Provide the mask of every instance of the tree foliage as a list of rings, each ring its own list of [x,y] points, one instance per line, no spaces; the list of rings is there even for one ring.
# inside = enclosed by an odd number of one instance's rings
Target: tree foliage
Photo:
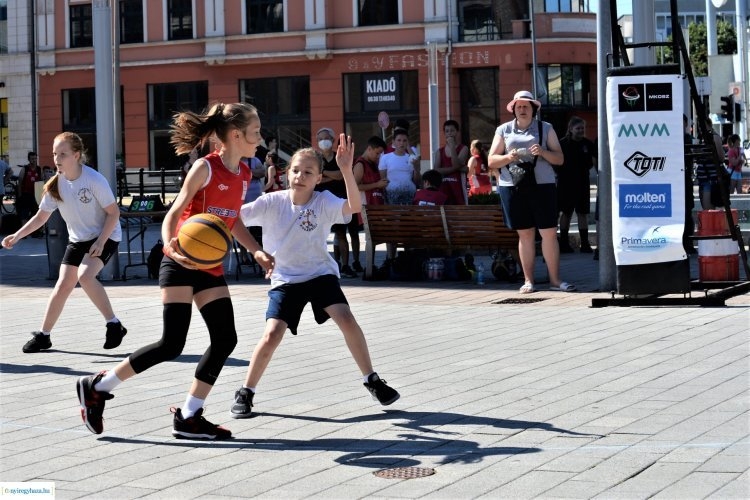
[[[688,26],[688,43],[689,57],[694,76],[708,76],[707,30],[705,23],[693,23]],[[735,28],[732,23],[721,19],[717,19],[717,42],[718,54],[734,54],[737,50],[737,40]],[[669,63],[675,62],[671,46],[663,48],[663,63]],[[668,40],[672,41],[671,34]]]

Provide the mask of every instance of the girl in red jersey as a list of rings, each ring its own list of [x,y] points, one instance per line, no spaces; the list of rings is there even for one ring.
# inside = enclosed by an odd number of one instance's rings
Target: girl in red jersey
[[[469,148],[460,142],[460,127],[457,121],[450,119],[444,122],[443,127],[445,138],[445,145],[434,152],[433,159],[433,169],[437,170],[444,178],[438,189],[447,196],[446,205],[467,205],[467,191],[465,186]]]
[[[470,186],[469,197],[480,194],[491,194],[492,188],[488,165],[487,157],[482,142],[476,139],[471,142],[470,148],[471,156],[468,161],[468,174]]]
[[[200,213],[211,213],[222,218],[231,229],[234,237],[251,252],[258,263],[270,274],[274,264],[274,258],[264,252],[242,223],[237,224],[240,209],[251,180],[250,167],[241,159],[254,157],[256,148],[261,141],[260,122],[256,109],[251,105],[239,103],[230,105],[216,104],[205,114],[185,112],[175,114],[171,140],[177,154],[186,154],[197,146],[202,146],[213,134],[220,141],[219,148],[195,162],[189,171],[181,190],[165,218],[162,227],[165,255],[160,266],[159,281],[162,297],[164,322],[162,339],[139,349],[112,370],[78,378],[77,387],[83,421],[89,430],[97,434],[103,431],[103,413],[105,401],[113,397],[111,391],[122,382],[161,362],[173,359],[180,355],[185,344],[194,302],[204,319],[210,335],[210,345],[198,364],[193,382],[182,408],[173,409],[173,436],[180,438],[203,439],[226,439],[232,436],[230,431],[206,420],[202,415],[204,402],[237,341],[232,304],[221,264],[212,269],[198,270],[194,264],[179,252],[176,238],[180,225],[190,216]]]

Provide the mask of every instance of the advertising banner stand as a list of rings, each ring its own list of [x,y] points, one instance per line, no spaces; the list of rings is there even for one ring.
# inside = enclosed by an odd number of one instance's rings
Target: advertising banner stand
[[[673,40],[626,43],[618,23],[616,1],[609,0],[610,32],[596,41],[600,50],[608,50],[607,45],[612,42],[611,66],[606,71],[606,82],[599,81],[604,90],[599,107],[607,117],[605,136],[610,155],[611,179],[604,217],[611,219],[611,237],[615,261],[617,290],[624,297],[607,299],[593,298],[591,307],[645,305],[681,305],[724,306],[726,299],[750,291],[750,269],[740,226],[734,221],[728,195],[722,194],[728,234],[689,234],[683,231],[687,217],[692,217],[693,184],[691,159],[695,161],[706,154],[687,147],[682,122],[683,108],[694,108],[700,136],[704,144],[712,143],[710,128],[705,125],[708,116],[699,93],[680,25],[676,0],[669,0]],[[627,49],[670,47],[682,62],[651,66],[630,64]],[[688,257],[681,243],[683,232],[687,241],[698,241],[701,279],[691,281]],[[723,164],[714,148],[708,148],[711,161],[718,173],[723,173]],[[745,270],[745,281],[738,281],[737,264]],[[690,296],[690,290],[700,291],[699,296]],[[710,288],[719,292],[709,293]]]
[[[611,67],[607,81],[608,130],[612,171],[612,207],[613,245],[617,270],[617,293],[632,296],[660,294],[689,293],[691,288],[689,260],[682,243],[685,220],[685,178],[683,114],[684,79],[676,65]]]

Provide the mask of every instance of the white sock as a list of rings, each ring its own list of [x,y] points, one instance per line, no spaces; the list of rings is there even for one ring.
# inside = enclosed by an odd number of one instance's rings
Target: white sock
[[[112,318],[106,321],[106,323],[111,323],[115,322],[116,323],[120,323],[120,320],[115,316],[112,317]]]
[[[243,388],[247,389],[253,392],[254,393],[256,392],[256,388],[255,387],[251,387],[245,386],[243,384]]]
[[[40,330],[40,334],[41,332],[44,336],[45,335],[49,336],[51,333],[51,331],[48,331]]]
[[[200,399],[188,394],[186,398],[185,402],[181,410],[182,415],[184,419],[192,417],[199,409],[203,408],[205,401],[204,399]]]
[[[364,377],[364,383],[368,383],[371,375],[377,374],[375,373],[377,372],[373,372],[365,376]]]
[[[108,370],[99,382],[94,385],[94,390],[102,392],[111,393],[122,381],[116,375],[114,370]]]

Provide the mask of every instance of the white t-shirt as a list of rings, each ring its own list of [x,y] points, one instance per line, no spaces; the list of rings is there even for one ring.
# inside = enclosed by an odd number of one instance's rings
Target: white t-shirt
[[[385,190],[416,189],[413,180],[413,168],[408,154],[398,155],[394,152],[390,152],[381,156],[378,167],[380,171],[387,171],[388,184]]]
[[[63,174],[59,174],[58,189],[62,201],[58,201],[50,193],[45,193],[38,208],[50,213],[57,209],[66,223],[70,242],[90,241],[99,237],[103,229],[107,213],[102,209],[117,202],[107,180],[100,173],[89,167],[84,165],[80,176],[73,181],[67,180]],[[122,235],[121,228],[118,223],[108,238],[114,241],[121,242]]]
[[[240,214],[244,226],[262,226],[263,249],[275,257],[276,261],[271,280],[271,288],[288,283],[301,283],[326,274],[339,275],[338,265],[328,251],[327,240],[333,224],[343,224],[351,221],[351,216],[344,216],[342,211],[346,200],[337,197],[328,191],[314,192],[308,203],[302,206],[293,205],[290,196],[291,190],[285,190],[265,194],[253,202],[242,205]]]

